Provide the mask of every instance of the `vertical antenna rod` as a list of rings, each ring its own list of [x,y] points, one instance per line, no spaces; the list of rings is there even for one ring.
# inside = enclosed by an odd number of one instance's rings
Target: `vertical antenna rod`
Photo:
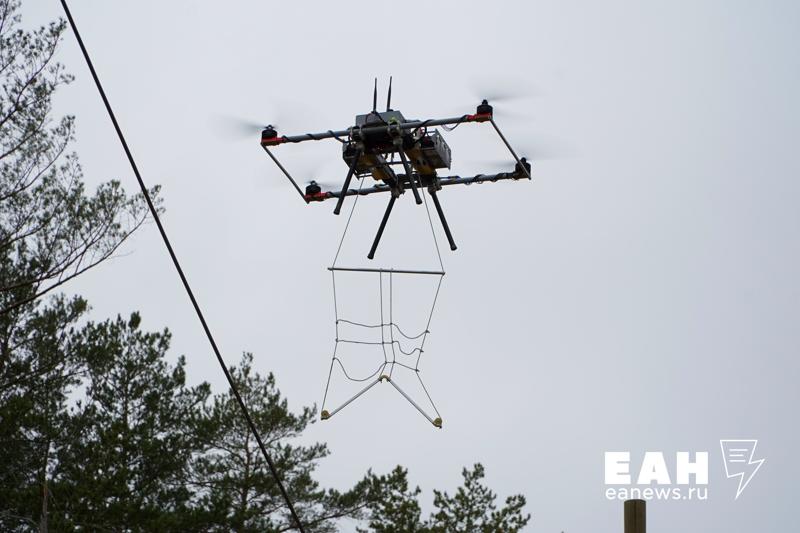
[[[275,464],[272,460],[229,371],[191,288],[171,244],[146,186],[136,164],[91,60],[67,4],[65,0],[61,0],[61,3],[102,100],[146,201],[176,270],[189,297],[206,335],[251,432],[254,436],[265,460],[294,522],[292,526],[297,528],[301,533],[305,531],[278,473]]]
[[[373,113],[375,113],[377,108],[377,78],[376,76],[374,83],[373,104],[373,110],[372,108]]]
[[[392,76],[390,76],[390,81],[388,91],[387,101],[386,112],[391,111],[390,102],[391,102],[392,88]]]

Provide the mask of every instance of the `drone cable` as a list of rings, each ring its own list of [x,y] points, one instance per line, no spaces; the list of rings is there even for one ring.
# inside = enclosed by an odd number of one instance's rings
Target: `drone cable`
[[[82,53],[111,120],[152,215],[175,268],[189,297],[219,364],[238,403],[245,419],[258,444],[264,458],[287,506],[295,526],[301,533],[305,532],[301,522],[292,502],[282,482],[276,467],[254,423],[216,343],[167,235],[151,197],[136,164],[88,53],[67,4],[65,0],[60,0],[70,25],[75,35]]]
[[[346,224],[332,264],[332,267],[335,267],[345,239],[348,230],[360,195],[356,194],[350,210]],[[365,181],[362,177],[359,185],[358,194],[361,190]],[[335,286],[334,288],[334,299],[335,297]]]
[[[427,201],[426,196],[423,191],[422,195],[428,219],[430,226],[435,247],[441,270],[444,271],[443,263],[438,242],[431,215]]]

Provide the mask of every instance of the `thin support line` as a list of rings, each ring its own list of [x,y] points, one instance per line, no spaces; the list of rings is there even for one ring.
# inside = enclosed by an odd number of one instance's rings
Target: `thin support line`
[[[424,344],[430,329],[430,325],[432,318],[438,298],[443,279],[443,275],[439,280],[436,291],[434,299],[426,326],[426,329],[420,348],[424,348]]]
[[[352,218],[357,204],[361,194],[357,194],[355,198],[351,207],[349,215],[336,252],[331,269],[331,270],[335,269],[336,262],[340,253]],[[365,180],[364,178],[359,178],[360,182],[358,190],[360,192]]]
[[[368,380],[372,378],[380,372],[386,365],[386,363],[381,363],[376,370],[371,374],[366,377],[362,378],[355,378],[350,376],[347,372],[340,358],[337,357],[333,360],[340,365],[343,373],[348,380],[356,382],[363,382]]]
[[[338,319],[338,322],[349,324],[361,327],[368,328],[372,329],[381,327],[384,324],[371,325],[357,322],[348,320],[346,319]]]
[[[345,319],[337,319],[339,323],[343,323],[350,324],[355,326],[373,329],[378,328],[382,326],[391,326],[397,329],[400,334],[407,339],[412,340],[418,339],[424,335],[427,331],[423,331],[415,336],[410,336],[404,333],[401,328],[397,324],[390,322],[383,324],[371,325],[373,324],[366,324]]]
[[[334,303],[335,319],[336,337],[338,338],[339,334],[339,330],[338,326],[339,324],[338,311],[338,305],[336,291],[335,272],[331,270],[332,280],[333,295]]]
[[[362,341],[349,339],[337,338],[335,342],[342,343],[351,344],[372,345],[376,346],[390,344],[385,342]]]
[[[275,466],[240,394],[217,345],[171,244],[141,175],[98,76],[67,4],[65,0],[61,0],[61,3],[88,67],[132,169],[135,175],[147,204],[178,274],[215,355],[233,393],[250,430],[255,438],[272,475],[275,480],[283,499],[298,530],[304,533],[304,529]]]
[[[395,327],[396,327],[398,332],[404,337],[409,340],[414,340],[418,339],[424,335],[428,331],[424,331],[419,334],[415,336],[410,336],[404,333],[400,327],[396,324],[393,323],[389,324]]]
[[[384,305],[383,290],[383,273],[379,273],[379,287],[380,303],[381,337],[381,341],[382,349],[384,357],[384,362],[388,361],[385,344],[384,321],[384,314],[383,309]]]
[[[419,381],[431,405],[439,418],[441,418],[441,414],[439,412],[428,391],[420,375],[418,369],[416,373],[416,374]]]
[[[333,295],[335,315],[335,338],[339,339],[339,330],[338,307],[336,292],[335,272],[331,271],[333,291]],[[329,389],[335,359],[338,347],[338,342],[335,343],[328,377],[326,383],[321,410],[324,410]]]
[[[422,351],[418,346],[409,351],[404,350],[402,345],[399,340],[366,341],[342,338],[338,338],[334,341],[338,343],[380,346],[387,346],[397,345],[397,349],[404,355],[413,355],[415,352]]]
[[[396,340],[392,340],[390,344],[396,344],[398,350],[404,355],[408,355],[406,356],[412,355],[416,352],[422,352],[421,348],[414,348],[410,351],[405,351],[402,346],[400,342]]]
[[[393,273],[390,272],[389,275],[389,303],[390,323],[393,323]],[[392,366],[390,370],[389,377],[391,378],[393,374],[394,364],[397,360],[397,355],[394,346],[393,328],[390,328],[390,339],[391,341],[390,348],[392,352]]]
[[[321,410],[324,411],[325,406],[329,389],[330,382],[332,377],[332,373],[334,365],[336,358],[336,354],[338,347],[338,343],[335,343],[334,350],[329,371],[329,375],[327,380],[323,398]]]
[[[422,195],[427,215],[431,229],[432,234],[438,259],[440,265],[441,271],[444,271],[443,263],[435,231],[427,201],[424,189]]]

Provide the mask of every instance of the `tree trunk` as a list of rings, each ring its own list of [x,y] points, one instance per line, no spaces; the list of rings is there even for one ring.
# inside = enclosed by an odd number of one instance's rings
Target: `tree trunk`
[[[49,494],[48,490],[47,467],[49,459],[49,452],[50,444],[48,441],[44,456],[44,464],[42,470],[42,504],[39,528],[39,533],[47,533],[48,529],[48,504]]]

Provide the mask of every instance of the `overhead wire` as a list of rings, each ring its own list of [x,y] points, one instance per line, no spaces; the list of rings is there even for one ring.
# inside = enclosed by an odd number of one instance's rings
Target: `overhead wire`
[[[143,196],[146,202],[175,268],[214,353],[251,432],[255,438],[284,501],[289,511],[291,519],[294,523],[289,525],[304,533],[305,530],[279,474],[276,466],[268,452],[259,432],[224,360],[170,241],[151,197],[133,157],[121,128],[118,122],[71,13],[67,4],[66,0],[60,0],[61,4],[78,43],[96,86],[141,190]]]

